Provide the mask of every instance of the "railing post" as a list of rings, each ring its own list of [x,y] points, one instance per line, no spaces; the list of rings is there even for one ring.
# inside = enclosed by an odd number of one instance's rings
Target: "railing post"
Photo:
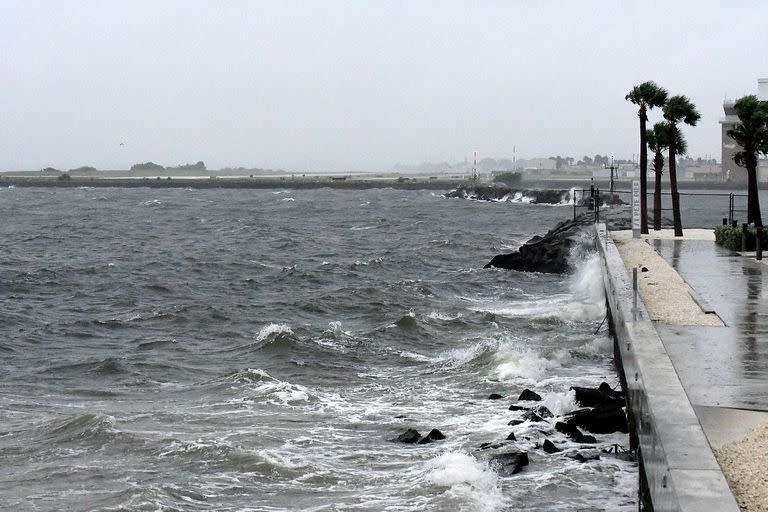
[[[748,225],[747,223],[743,223],[742,226],[742,231],[741,236],[742,234],[741,243],[741,252],[746,252],[747,245]]]
[[[595,188],[595,216],[596,222],[600,222],[599,212],[600,214],[600,192],[599,188]]]
[[[756,239],[756,258],[758,261],[762,260],[762,252],[761,231],[759,228],[758,231]]]

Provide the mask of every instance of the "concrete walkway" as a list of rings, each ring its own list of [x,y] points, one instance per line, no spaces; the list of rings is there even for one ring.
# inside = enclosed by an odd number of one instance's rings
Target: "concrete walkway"
[[[675,239],[665,232],[644,236],[646,242],[671,266],[690,288],[691,296],[703,311],[716,314],[724,325],[684,325],[658,320],[654,324],[712,449],[718,450],[729,444],[739,442],[755,427],[768,423],[768,266],[754,259],[754,253],[743,255],[718,247],[710,236],[690,229],[682,239]],[[613,232],[617,244],[631,236],[630,232]],[[748,507],[736,493],[743,510],[765,510],[763,502],[756,508]]]
[[[692,404],[701,413],[700,418],[712,445],[716,448],[754,426],[755,421],[768,421],[768,266],[755,260],[753,253],[743,256],[715,245],[712,238],[699,230],[687,230],[683,239],[671,239],[665,230],[657,237],[652,233],[644,237],[690,287],[694,299],[707,311],[714,311],[723,322],[724,326],[679,325],[658,321],[655,325]],[[631,233],[615,231],[614,236],[618,241],[630,237]],[[717,431],[720,425],[731,433]],[[743,409],[731,413],[727,409]],[[761,414],[747,414],[751,410]]]

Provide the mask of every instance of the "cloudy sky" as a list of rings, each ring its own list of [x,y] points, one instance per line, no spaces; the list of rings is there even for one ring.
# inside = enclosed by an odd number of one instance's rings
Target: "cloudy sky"
[[[38,169],[49,165],[65,169],[82,165],[117,170],[148,159],[166,165],[204,160],[209,167],[248,166],[314,171],[387,169],[397,163],[462,160],[477,150],[480,157],[511,157],[515,146],[519,157],[611,154],[629,159],[637,151],[637,110],[623,98],[632,85],[652,78],[674,94],[687,94],[703,113],[700,125],[686,131],[692,156],[718,155],[722,99],[756,92],[756,78],[768,76],[768,3],[761,0],[721,2],[539,1],[233,1],[5,1],[0,25],[0,169]]]

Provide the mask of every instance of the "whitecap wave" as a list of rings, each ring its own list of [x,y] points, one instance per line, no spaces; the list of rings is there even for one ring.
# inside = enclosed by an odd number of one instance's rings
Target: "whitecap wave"
[[[503,503],[502,494],[498,484],[498,477],[487,463],[479,461],[468,454],[455,452],[447,452],[427,462],[425,480],[429,483],[439,488],[444,489],[443,493],[455,510],[471,509],[477,511],[492,511],[498,509]]]
[[[275,340],[283,336],[288,336],[292,337],[295,335],[289,325],[271,323],[270,324],[262,328],[256,336],[256,341],[259,343]]]
[[[432,311],[427,315],[429,319],[445,321],[451,322],[449,321],[454,321],[462,317],[462,313],[457,313],[456,315],[452,315],[444,313],[437,311]]]
[[[247,385],[246,397],[231,400],[227,403],[233,403],[256,399],[264,400],[268,403],[278,405],[289,405],[294,402],[307,402],[313,396],[308,389],[304,386],[277,379],[268,374],[265,370],[248,368],[237,372],[226,379],[233,382]]]
[[[531,350],[522,349],[505,344],[501,346],[494,354],[495,369],[493,369],[500,380],[508,380],[521,379],[535,383],[541,381],[552,369],[560,366],[559,361],[543,357]]]
[[[332,336],[335,338],[348,338],[352,336],[352,332],[343,330],[341,322],[338,321],[334,322],[328,322],[328,328],[322,333],[327,336]]]

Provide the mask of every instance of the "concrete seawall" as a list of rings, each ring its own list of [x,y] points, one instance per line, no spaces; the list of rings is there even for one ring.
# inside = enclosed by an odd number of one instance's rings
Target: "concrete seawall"
[[[639,296],[635,307],[631,278],[627,273],[619,252],[603,225],[598,225],[597,229],[606,297],[615,337],[616,360],[627,394],[630,424],[632,429],[631,444],[639,449],[642,501],[651,503],[654,511],[739,512],[738,507],[675,369],[653,324]]]

